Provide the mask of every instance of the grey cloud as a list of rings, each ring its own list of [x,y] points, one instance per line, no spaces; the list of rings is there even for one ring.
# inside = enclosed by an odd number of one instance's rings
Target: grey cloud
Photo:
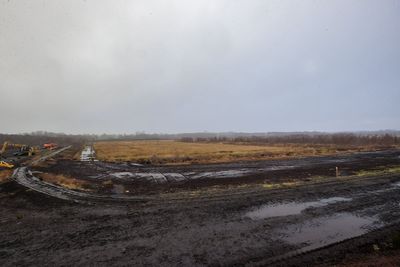
[[[366,130],[400,128],[400,109],[396,106],[400,95],[400,6],[398,1],[300,1],[221,1],[56,1],[44,0],[40,1],[0,1],[0,112],[2,116],[1,132],[23,132],[37,130],[62,131],[72,133],[132,132],[143,130],[151,132],[224,131]]]

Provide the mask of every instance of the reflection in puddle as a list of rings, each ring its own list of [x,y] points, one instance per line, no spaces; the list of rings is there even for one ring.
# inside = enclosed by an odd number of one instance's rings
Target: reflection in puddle
[[[196,174],[191,177],[193,179],[213,178],[230,178],[243,176],[246,174],[252,172],[249,170],[244,169],[240,170],[230,170],[222,171],[208,172],[204,172]]]
[[[83,161],[98,161],[96,160],[95,159],[95,152],[92,146],[84,146],[86,147],[82,150],[80,160]]]
[[[313,249],[331,244],[364,234],[370,230],[383,226],[375,217],[361,217],[348,213],[339,213],[332,216],[324,217],[311,220],[301,224],[291,225],[283,231],[278,234],[279,238],[287,242],[295,245],[306,244],[306,249]]]
[[[110,176],[120,179],[126,179],[143,181],[147,181],[157,183],[176,182],[180,182],[186,180],[185,176],[179,173],[152,173],[134,172],[136,173],[130,172],[113,172],[115,173],[110,173]]]
[[[128,172],[113,172],[115,173],[110,173],[110,176],[120,179],[129,179],[143,181],[147,181],[155,183],[164,183],[168,182],[168,181],[165,175],[161,173],[153,173],[147,172],[149,173],[141,172],[134,172],[136,173]],[[167,174],[170,175],[172,174]]]
[[[332,198],[327,198],[319,200],[320,203],[325,204],[331,204],[339,202],[345,202],[353,200],[351,199],[353,198],[337,197],[330,197]]]
[[[351,198],[337,197],[330,198],[320,199],[319,201],[305,202],[293,202],[276,204],[264,205],[257,209],[249,212],[245,214],[245,216],[255,220],[258,219],[262,219],[266,218],[284,216],[300,214],[304,210],[310,207],[320,207],[339,202],[351,201]]]
[[[266,171],[270,171],[283,170],[292,169],[296,167],[296,166],[287,165],[284,165],[280,166],[275,166],[267,167],[259,170]]]
[[[134,175],[133,173],[129,172],[114,172],[116,173],[112,173],[111,175],[117,178],[121,178],[119,179],[133,177]]]

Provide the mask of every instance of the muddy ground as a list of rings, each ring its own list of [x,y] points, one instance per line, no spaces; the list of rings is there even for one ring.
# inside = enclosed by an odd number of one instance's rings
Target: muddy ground
[[[114,185],[122,186],[125,193],[138,194],[155,194],[163,192],[175,192],[189,189],[192,190],[217,186],[225,187],[228,185],[239,186],[269,183],[287,183],[312,180],[335,176],[337,166],[342,177],[356,174],[361,171],[379,170],[400,164],[400,152],[396,150],[387,150],[389,151],[365,152],[345,155],[333,156],[298,158],[282,160],[253,161],[230,163],[189,165],[175,166],[162,166],[142,165],[130,162],[117,163],[93,162],[82,162],[62,157],[43,167],[34,167],[32,170],[65,175],[90,182],[96,190],[111,194],[122,191],[115,190],[112,186],[102,186],[107,181],[112,181]]]
[[[354,259],[381,253],[397,253],[396,237],[400,230],[400,175],[396,173],[383,173],[362,176],[350,175],[362,170],[372,170],[400,165],[400,151],[387,151],[334,157],[296,159],[290,160],[172,167],[138,166],[130,164],[83,163],[59,158],[48,167],[36,167],[36,171],[58,172],[99,184],[104,180],[113,179],[124,186],[123,194],[152,194],[151,200],[137,202],[107,201],[76,203],[60,200],[29,190],[13,182],[8,182],[0,186],[0,266],[29,265],[114,265],[201,266],[262,265],[303,266],[344,264]],[[147,176],[111,175],[115,173],[182,173],[188,179],[176,181],[172,179],[162,183]],[[269,187],[263,185],[270,183],[294,182],[297,178],[303,183],[281,187]],[[335,169],[338,164],[342,173],[341,177],[334,177]],[[122,193],[110,190],[107,194]],[[98,186],[99,191],[105,190]]]

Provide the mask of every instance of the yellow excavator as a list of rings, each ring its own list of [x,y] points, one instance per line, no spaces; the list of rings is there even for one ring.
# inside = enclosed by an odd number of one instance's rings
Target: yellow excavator
[[[22,144],[11,143],[7,141],[6,140],[3,144],[2,149],[0,151],[0,156],[2,156],[5,151],[10,147],[14,148],[18,148],[22,150],[24,148],[29,146]]]
[[[2,149],[0,151],[0,155],[1,157],[6,150],[8,146],[8,142],[6,140],[3,144]]]
[[[10,163],[4,161],[0,161],[0,168],[8,168],[10,169],[14,167],[14,165]]]
[[[2,157],[5,151],[10,147],[19,149],[19,152],[15,153],[14,154],[14,155],[19,156],[26,156],[24,155],[30,156],[34,155],[40,148],[37,146],[30,146],[23,144],[19,144],[11,143],[7,141],[6,140],[3,144],[2,148],[0,151],[0,157]]]
[[[7,141],[5,141],[0,151],[0,167],[8,168],[12,168],[15,166],[11,163],[7,162],[2,159],[3,157],[4,152],[9,148],[18,148],[19,150],[18,152],[14,153],[14,156],[31,156],[35,154],[39,149],[39,147],[34,147],[23,144],[19,144],[11,143]]]
[[[9,142],[5,141],[3,144],[2,149],[0,151],[0,168],[13,168],[14,166],[14,165],[10,163],[3,160],[1,160],[3,156],[4,153],[8,147],[9,146]]]

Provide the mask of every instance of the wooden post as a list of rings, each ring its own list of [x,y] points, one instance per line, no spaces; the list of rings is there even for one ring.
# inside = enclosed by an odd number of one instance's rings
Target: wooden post
[[[336,177],[340,176],[339,168],[337,166],[336,169]]]

